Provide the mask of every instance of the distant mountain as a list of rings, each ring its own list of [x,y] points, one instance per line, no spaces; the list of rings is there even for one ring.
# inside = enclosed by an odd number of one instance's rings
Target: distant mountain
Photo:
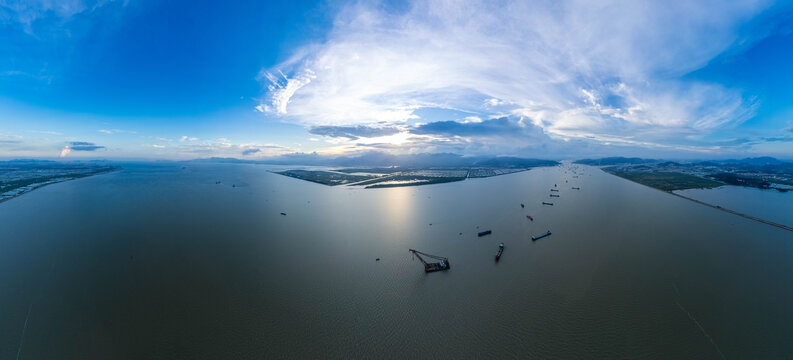
[[[720,162],[725,163],[737,163],[741,164],[757,166],[772,165],[776,165],[784,163],[784,162],[775,158],[771,157],[755,157],[753,158],[746,158],[738,160],[733,159],[731,160],[725,160]]]
[[[407,167],[466,167],[523,168],[542,166],[550,166],[559,165],[556,161],[548,160],[512,157],[468,157],[451,153],[430,153],[395,155],[382,152],[369,152],[354,156],[342,156],[336,157],[324,156],[314,153],[302,153],[288,154],[273,158],[258,160],[244,160],[233,158],[214,158],[191,160],[195,162],[238,163],[251,163],[281,165],[302,165],[325,166],[354,167],[360,166],[371,167],[388,167],[392,166]]]
[[[606,165],[634,164],[640,164],[656,162],[657,160],[637,158],[613,157],[605,157],[607,158],[593,159],[583,159],[575,161],[574,163],[588,165],[593,165],[597,166]]]

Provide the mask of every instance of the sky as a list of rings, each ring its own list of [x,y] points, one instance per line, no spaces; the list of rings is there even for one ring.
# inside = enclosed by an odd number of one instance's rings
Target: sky
[[[680,159],[707,159],[771,156],[793,160],[793,3],[766,1],[473,1],[167,1],[0,0],[0,159],[195,159],[215,156],[257,160],[298,152],[333,156],[377,151],[396,154],[445,153],[561,159],[608,156],[635,156]]]

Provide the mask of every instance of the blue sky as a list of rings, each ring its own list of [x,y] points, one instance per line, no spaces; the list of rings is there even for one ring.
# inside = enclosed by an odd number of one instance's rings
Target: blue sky
[[[469,155],[512,155],[528,157],[565,158],[621,155],[676,158],[714,158],[770,155],[793,160],[793,7],[788,3],[757,1],[702,1],[671,3],[667,1],[423,1],[377,2],[269,1],[0,1],[0,158],[189,159],[216,155],[255,159],[297,152],[316,152],[329,155],[381,151],[396,153],[451,152]]]

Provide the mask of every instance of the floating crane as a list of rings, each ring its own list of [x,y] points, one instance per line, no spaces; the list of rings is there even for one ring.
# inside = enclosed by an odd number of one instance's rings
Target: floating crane
[[[428,254],[412,249],[408,250],[422,262],[424,266],[425,272],[430,272],[448,270],[450,267],[449,262],[447,258]],[[439,262],[429,263],[422,258],[421,255],[433,259],[439,260]]]

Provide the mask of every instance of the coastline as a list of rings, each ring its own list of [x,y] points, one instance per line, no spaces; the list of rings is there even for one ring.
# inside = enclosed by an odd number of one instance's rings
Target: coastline
[[[714,205],[698,200],[688,197],[672,192],[666,192],[679,197],[692,201],[696,203],[716,209],[739,216],[773,226],[789,231],[793,232],[793,228],[785,225],[776,223],[771,221],[759,218],[749,215],[732,210],[719,206]]]
[[[705,206],[749,219],[785,230],[793,232],[793,227],[788,226],[739,212],[691,198],[683,195],[678,194],[673,191],[669,191],[650,186],[616,174],[606,171],[601,168],[600,170],[607,174],[656,190],[682,198],[699,204]]]
[[[50,181],[42,183],[34,184],[29,190],[21,192],[10,197],[0,199],[0,204],[7,201],[11,200],[41,188],[51,185],[64,182],[86,178],[98,175],[106,174],[121,170],[121,168],[116,168],[112,169],[109,169],[105,171],[101,171],[83,176],[74,177]]]

